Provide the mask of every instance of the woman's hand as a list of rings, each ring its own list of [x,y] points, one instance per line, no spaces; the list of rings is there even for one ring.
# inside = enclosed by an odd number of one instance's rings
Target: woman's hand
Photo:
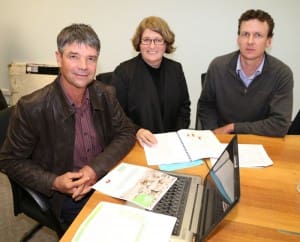
[[[136,138],[141,146],[144,146],[144,144],[151,147],[153,145],[157,143],[157,139],[155,137],[152,133],[152,132],[146,129],[141,128],[141,129],[138,130],[136,134]]]

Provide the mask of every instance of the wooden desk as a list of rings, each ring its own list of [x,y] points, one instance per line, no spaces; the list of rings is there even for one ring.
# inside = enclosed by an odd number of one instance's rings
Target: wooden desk
[[[207,241],[273,241],[300,241],[300,192],[297,192],[296,187],[297,182],[300,182],[300,136],[294,135],[287,136],[284,138],[276,138],[248,135],[238,135],[238,143],[263,144],[267,152],[273,161],[275,165],[265,168],[240,168],[241,190],[241,199],[238,205],[210,236]],[[66,242],[71,240],[79,226],[100,200],[123,203],[119,200],[102,195],[98,192],[95,192],[64,235],[60,242]],[[133,150],[122,160],[130,163],[142,165],[147,165],[143,149],[136,144]],[[195,167],[186,169],[179,171],[181,172],[203,176],[207,173],[207,169],[205,165]],[[232,135],[218,135],[220,142],[227,142],[231,139]]]

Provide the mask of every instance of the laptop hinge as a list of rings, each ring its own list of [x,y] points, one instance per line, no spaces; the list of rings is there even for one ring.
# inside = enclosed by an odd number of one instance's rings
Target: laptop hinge
[[[195,234],[197,234],[199,220],[201,208],[202,197],[203,189],[203,185],[199,184],[197,184],[196,194],[195,197],[193,207],[192,215],[190,223],[190,231],[191,231]],[[199,211],[198,215],[197,213],[196,215],[195,211]]]

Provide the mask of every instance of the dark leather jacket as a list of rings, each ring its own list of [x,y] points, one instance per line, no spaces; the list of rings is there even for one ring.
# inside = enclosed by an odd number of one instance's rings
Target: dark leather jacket
[[[20,99],[12,113],[10,121],[10,126],[8,130],[8,136],[3,145],[0,152],[0,168],[2,172],[7,173],[11,177],[33,189],[38,191],[50,197],[53,204],[57,209],[57,214],[64,195],[53,191],[51,188],[55,177],[68,171],[72,171],[74,139],[75,135],[75,116],[73,111],[69,107],[60,85],[58,77],[54,82],[35,92]],[[95,171],[98,177],[101,177],[115,165],[128,153],[135,143],[135,131],[132,123],[124,113],[115,96],[115,89],[112,87],[98,81],[94,81],[88,87],[92,109],[92,113],[96,131],[101,139],[101,143],[104,150],[89,164]]]

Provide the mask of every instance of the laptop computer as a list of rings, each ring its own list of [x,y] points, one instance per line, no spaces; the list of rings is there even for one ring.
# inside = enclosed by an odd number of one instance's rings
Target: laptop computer
[[[237,135],[235,135],[222,153],[213,167],[211,167],[203,182],[200,176],[196,176],[176,173],[170,173],[178,178],[175,184],[169,190],[153,209],[153,212],[161,213],[177,217],[177,221],[170,240],[172,242],[187,242],[194,241],[199,242],[205,240],[208,236],[226,216],[238,202],[240,197],[240,188],[239,165],[238,146]]]

